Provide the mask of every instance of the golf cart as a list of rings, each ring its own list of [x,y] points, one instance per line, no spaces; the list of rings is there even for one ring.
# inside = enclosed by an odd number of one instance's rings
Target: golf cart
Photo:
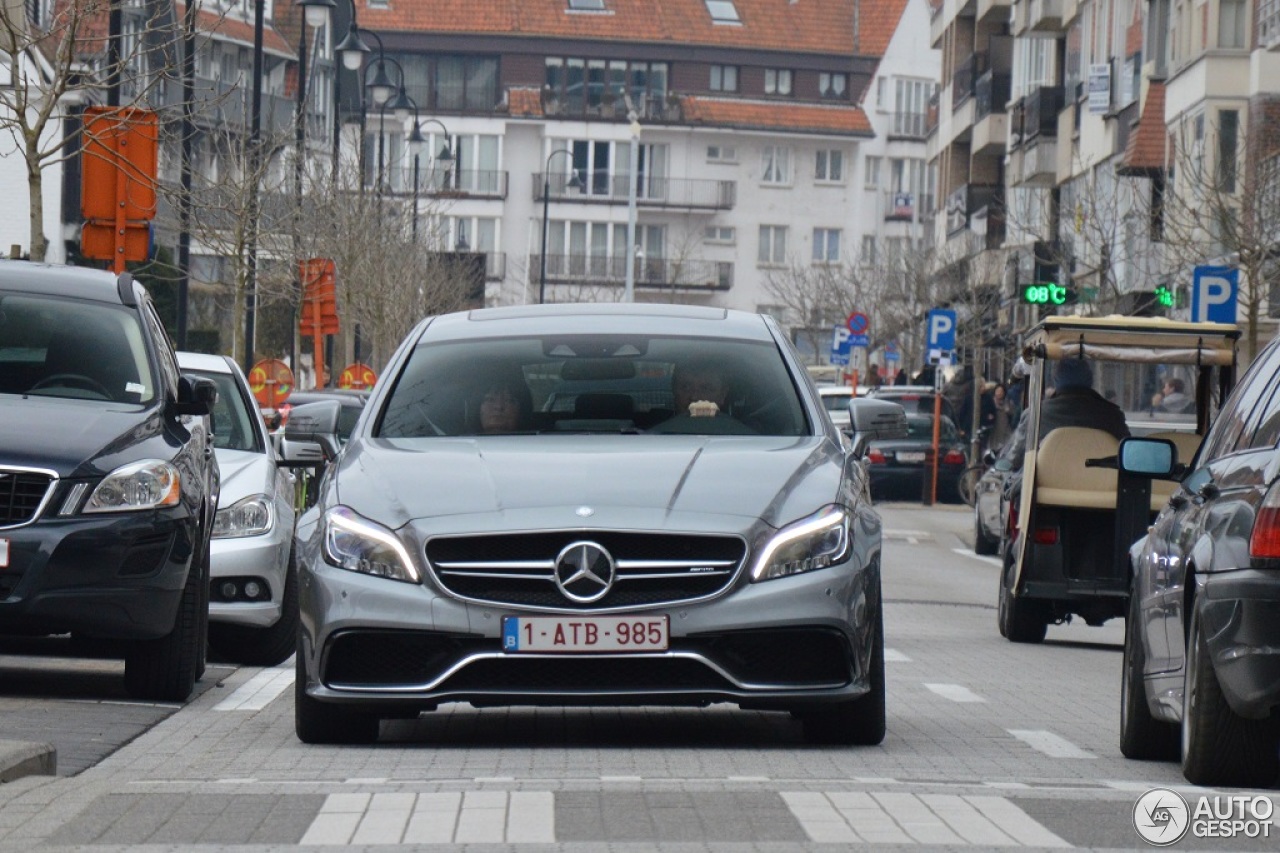
[[[1235,382],[1238,330],[1234,325],[1169,321],[1163,318],[1054,316],[1034,326],[1024,340],[1024,356],[1031,366],[1024,390],[1025,449],[1019,471],[1016,464],[1007,476],[1002,504],[1005,523],[1000,545],[1002,568],[998,602],[998,621],[1001,634],[1013,642],[1035,643],[1044,640],[1047,626],[1079,616],[1092,626],[1127,614],[1130,583],[1128,548],[1144,533],[1177,484],[1124,474],[1116,468],[1119,439],[1110,432],[1088,426],[1058,426],[1040,437],[1041,413],[1059,361],[1082,358],[1090,364],[1094,390],[1122,409],[1129,435],[1168,439],[1176,447],[1177,462],[1191,462],[1212,418]]]

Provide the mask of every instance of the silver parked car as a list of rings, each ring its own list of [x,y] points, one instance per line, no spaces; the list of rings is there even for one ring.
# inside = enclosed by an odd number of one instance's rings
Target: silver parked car
[[[227,356],[179,352],[178,357],[182,372],[211,379],[219,391],[212,413],[215,455],[223,477],[211,542],[211,579],[209,613],[209,641],[212,652],[221,657],[242,664],[273,666],[287,659],[294,652],[298,621],[296,568],[292,560],[294,475],[280,465],[267,429],[241,369]]]
[[[414,716],[451,701],[485,705],[703,705],[722,702],[795,714],[812,741],[875,745],[885,734],[885,684],[880,581],[881,521],[867,501],[863,467],[824,413],[819,396],[782,329],[761,315],[683,306],[596,304],[490,309],[430,318],[415,328],[390,361],[349,441],[337,442],[338,402],[294,407],[285,430],[289,440],[318,442],[337,455],[314,506],[299,518],[298,533],[301,620],[295,699],[297,736],[308,743],[374,740],[382,717]]]

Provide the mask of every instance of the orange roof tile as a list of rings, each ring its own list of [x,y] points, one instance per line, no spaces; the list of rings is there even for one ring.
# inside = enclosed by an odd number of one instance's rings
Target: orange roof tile
[[[566,0],[391,0],[388,6],[371,6],[361,0],[358,16],[361,27],[383,32],[493,34],[750,48],[805,53],[883,56],[908,0],[734,0],[742,25],[713,24],[703,0],[605,0],[606,12],[569,12]],[[855,9],[859,20],[857,45],[854,40]]]
[[[1118,173],[1128,175],[1142,175],[1160,172],[1167,168],[1167,130],[1165,120],[1165,83],[1151,80],[1137,126],[1130,135],[1121,163],[1117,168]]]
[[[681,101],[684,118],[693,123],[747,129],[781,130],[802,133],[817,133],[859,136],[874,136],[867,114],[859,107],[848,105],[824,105],[757,101],[696,96],[682,96]]]

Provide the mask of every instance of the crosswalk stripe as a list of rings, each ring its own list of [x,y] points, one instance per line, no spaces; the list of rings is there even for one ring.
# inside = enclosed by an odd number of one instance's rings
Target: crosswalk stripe
[[[1042,730],[1006,730],[1012,735],[1029,746],[1052,757],[1059,758],[1091,759],[1096,758],[1094,754],[1082,749],[1069,741],[1051,732]]]
[[[301,839],[302,845],[367,845],[497,843],[555,843],[554,796],[552,792],[469,791],[464,793],[426,793],[330,794]]]
[[[981,703],[987,701],[961,685],[945,683],[927,683],[923,685],[931,691],[945,698],[958,703]]]
[[[811,841],[819,843],[904,844],[998,847],[1032,845],[1057,847],[1069,845],[1033,819],[1011,802],[998,797],[933,794],[842,792],[781,792],[780,795]]]
[[[953,552],[959,554],[996,566],[1002,566],[1001,558],[993,556],[976,554],[973,550],[962,548],[952,548]]]
[[[214,711],[261,710],[293,684],[295,676],[294,666],[290,665],[285,667],[268,668],[261,670],[214,707]]]
[[[912,662],[912,658],[896,649],[884,648],[884,660],[887,662]]]

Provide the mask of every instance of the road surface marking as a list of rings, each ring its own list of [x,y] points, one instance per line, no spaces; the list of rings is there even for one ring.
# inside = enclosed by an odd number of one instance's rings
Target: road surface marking
[[[935,684],[927,683],[923,685],[931,691],[945,698],[958,703],[979,703],[987,701],[963,686],[955,684]]]
[[[871,844],[875,843],[999,847],[1029,845],[1063,847],[1069,845],[1023,812],[1014,804],[998,797],[931,794],[844,792],[781,792],[782,798],[811,840],[818,843]]]
[[[1097,758],[1094,754],[1082,749],[1063,738],[1051,732],[1042,730],[1006,730],[1012,735],[1034,749],[1056,758],[1075,758],[1088,759]]]
[[[263,669],[238,688],[229,696],[213,707],[214,711],[253,710],[261,710],[293,684],[296,670],[290,665],[285,667]]]
[[[884,660],[887,662],[912,662],[912,658],[901,652],[895,649],[884,648]]]
[[[554,796],[552,792],[469,791],[464,793],[424,793],[330,794],[299,843],[303,845],[347,846],[355,845],[502,843],[554,843]]]
[[[1002,565],[1001,561],[998,557],[992,556],[981,555],[974,553],[971,549],[957,548],[951,549],[955,553],[964,555],[998,567]]]

